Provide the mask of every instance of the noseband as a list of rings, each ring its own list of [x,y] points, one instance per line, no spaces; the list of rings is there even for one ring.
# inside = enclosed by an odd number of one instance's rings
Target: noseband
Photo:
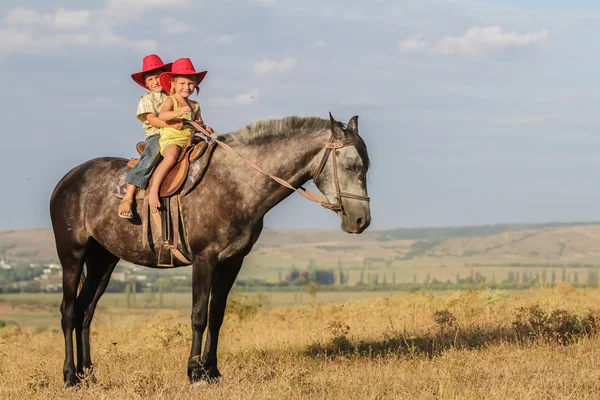
[[[342,202],[343,197],[357,200],[370,202],[370,197],[366,196],[358,195],[341,191],[338,176],[338,171],[336,150],[346,147],[355,146],[356,142],[354,140],[350,140],[335,142],[333,134],[325,147],[325,151],[316,172],[312,178],[315,183],[326,165],[330,155],[332,155],[334,181],[336,192],[335,203],[324,201],[320,202],[322,206],[328,209],[345,214]]]

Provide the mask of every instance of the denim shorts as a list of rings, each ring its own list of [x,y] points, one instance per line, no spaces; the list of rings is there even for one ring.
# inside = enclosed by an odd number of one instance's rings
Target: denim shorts
[[[160,136],[159,133],[146,138],[145,143],[146,145],[138,163],[126,174],[125,179],[128,184],[132,184],[139,188],[146,189],[152,174],[155,168],[161,160],[159,140]]]

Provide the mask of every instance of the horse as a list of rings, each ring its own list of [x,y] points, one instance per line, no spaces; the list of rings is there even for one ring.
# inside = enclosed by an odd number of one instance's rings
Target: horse
[[[341,230],[358,235],[369,226],[371,219],[367,183],[367,174],[370,163],[366,145],[358,131],[358,116],[352,117],[346,125],[336,120],[330,114],[328,119],[296,116],[256,122],[217,138],[239,154],[233,154],[217,146],[203,178],[180,202],[191,256],[192,274],[192,344],[187,366],[187,374],[191,385],[210,383],[221,378],[217,363],[217,345],[228,296],[244,260],[261,234],[265,214],[294,191],[249,167],[244,160],[252,160],[271,174],[284,179],[297,189],[311,179],[325,197],[321,204],[337,213],[341,219]],[[90,327],[96,306],[107,286],[118,260],[157,269],[158,255],[147,245],[142,244],[142,230],[138,219],[131,221],[120,219],[116,213],[118,200],[112,193],[116,182],[126,169],[127,160],[113,157],[103,157],[90,160],[72,169],[57,184],[50,198],[50,213],[57,251],[63,272],[62,284],[61,321],[65,347],[63,376],[66,387],[80,384],[83,375],[94,376],[90,352]],[[75,331],[77,362],[75,367],[73,347],[73,331]],[[203,334],[208,326],[204,349],[201,356]],[[136,204],[133,211],[141,212],[141,204]],[[176,260],[175,267],[185,266]],[[81,276],[85,262],[87,272]]]

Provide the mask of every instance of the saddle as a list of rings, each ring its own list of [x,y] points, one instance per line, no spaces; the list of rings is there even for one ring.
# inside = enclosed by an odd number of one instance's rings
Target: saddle
[[[158,194],[162,197],[168,197],[173,195],[181,188],[187,177],[189,170],[190,164],[200,158],[206,150],[207,146],[207,142],[198,137],[194,137],[192,144],[185,147],[181,150],[176,164],[172,167],[163,181]],[[136,149],[141,156],[145,148],[145,142],[140,142],[136,144]],[[127,166],[132,168],[139,162],[140,158],[133,158],[128,162]],[[153,175],[149,184],[149,188],[153,183]]]
[[[182,149],[177,162],[166,176],[160,188],[161,208],[158,210],[148,204],[147,190],[138,189],[136,198],[144,203],[139,212],[142,225],[142,245],[145,247],[149,246],[157,255],[158,260],[157,267],[171,267],[191,264],[191,252],[189,248],[181,205],[181,199],[195,187],[202,178],[208,167],[213,152],[216,147],[216,141],[207,142],[197,137],[192,144]],[[125,169],[115,189],[116,196],[122,198],[126,190]],[[139,162],[139,158],[129,160],[127,167],[131,168]],[[145,143],[141,142],[136,147],[140,155],[144,151]],[[149,188],[154,180],[151,179]]]

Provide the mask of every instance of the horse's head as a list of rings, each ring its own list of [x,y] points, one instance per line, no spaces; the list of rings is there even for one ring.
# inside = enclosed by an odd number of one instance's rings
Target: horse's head
[[[346,126],[333,118],[330,113],[331,129],[332,135],[331,140],[313,177],[314,182],[330,203],[341,205],[341,210],[336,210],[342,221],[341,227],[343,231],[350,233],[361,233],[370,225],[371,217],[367,186],[367,174],[369,166],[369,159],[366,146],[358,132],[358,116],[352,117]]]

